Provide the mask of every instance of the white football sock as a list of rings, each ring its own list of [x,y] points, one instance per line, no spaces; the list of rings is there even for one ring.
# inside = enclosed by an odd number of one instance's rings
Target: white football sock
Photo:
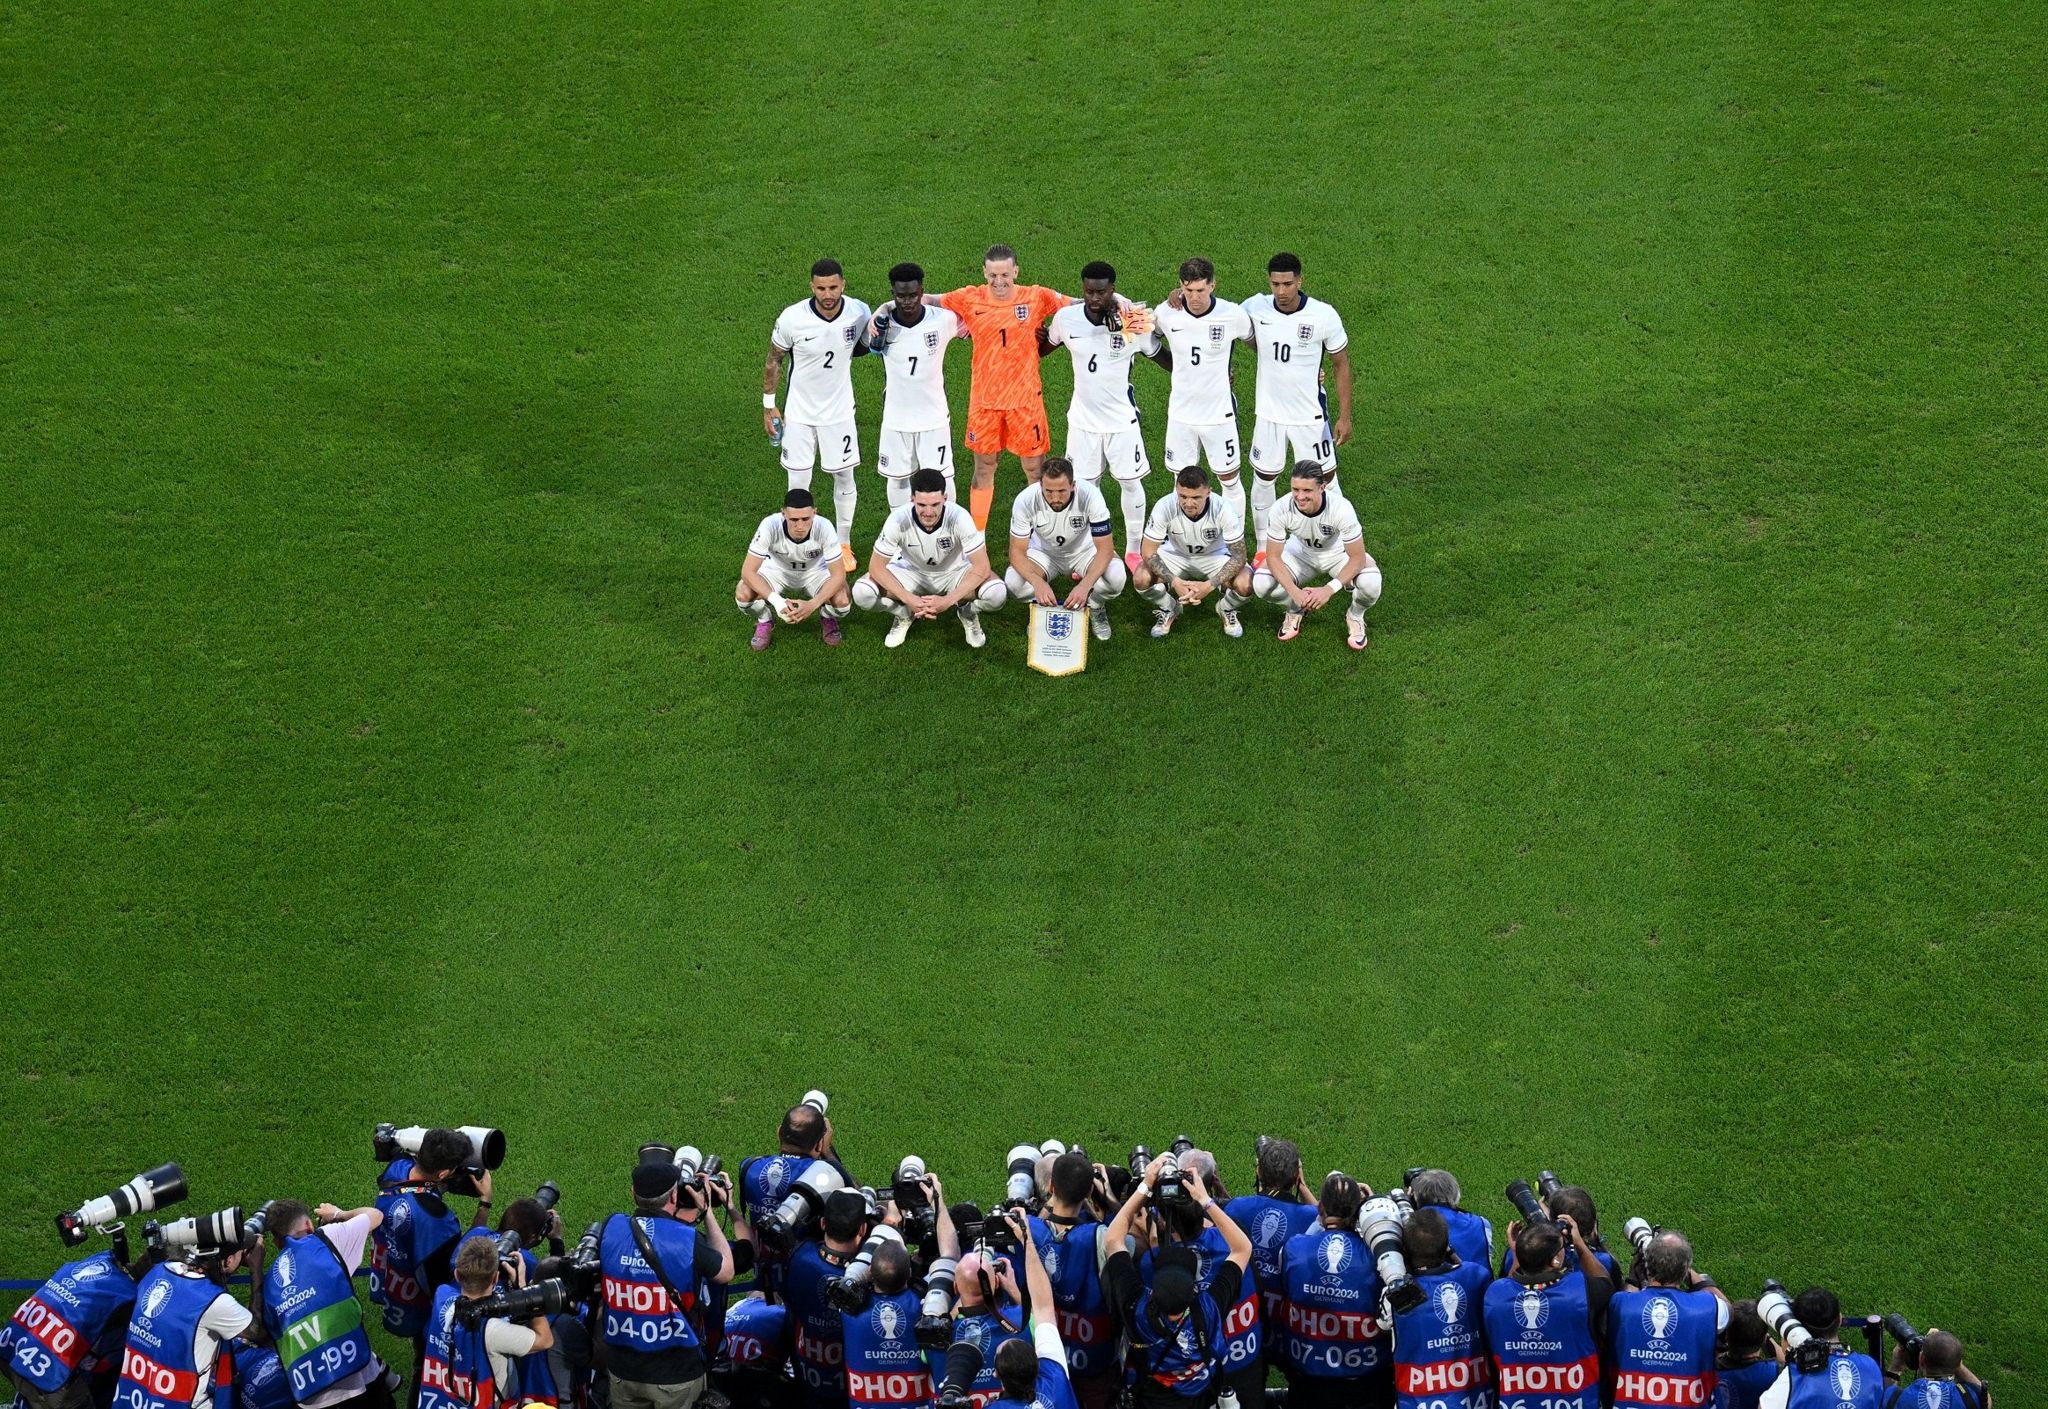
[[[1252,510],[1255,517],[1255,542],[1254,555],[1262,549],[1266,540],[1268,514],[1276,500],[1275,479],[1255,473],[1251,493]]]
[[[1376,565],[1361,569],[1352,587],[1351,611],[1362,613],[1376,603],[1381,595],[1382,585],[1381,572]]]
[[[1147,515],[1147,505],[1143,481],[1138,479],[1119,481],[1122,507],[1126,528],[1126,551],[1136,551],[1143,540]]]
[[[842,543],[850,546],[854,542],[853,535],[854,516],[858,498],[858,493],[854,468],[829,472],[833,481],[834,513],[835,525]]]
[[[787,469],[787,489],[808,489],[812,486],[813,471],[808,468],[802,469]]]
[[[1241,522],[1244,517],[1246,506],[1246,494],[1240,473],[1228,476],[1219,476],[1222,495],[1226,504],[1235,511]]]
[[[740,610],[761,622],[768,622],[772,620],[773,612],[772,606],[767,600],[755,599],[737,603]]]
[[[885,488],[888,505],[892,511],[909,504],[911,499],[908,476],[899,478],[885,478]],[[950,491],[951,482],[949,477],[948,483]]]

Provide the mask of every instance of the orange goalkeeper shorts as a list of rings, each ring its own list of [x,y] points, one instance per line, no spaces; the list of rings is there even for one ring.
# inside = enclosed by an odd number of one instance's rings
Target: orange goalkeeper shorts
[[[970,408],[967,420],[966,445],[971,454],[994,454],[1008,451],[1021,457],[1045,455],[1049,449],[1049,429],[1042,403],[1026,408]]]

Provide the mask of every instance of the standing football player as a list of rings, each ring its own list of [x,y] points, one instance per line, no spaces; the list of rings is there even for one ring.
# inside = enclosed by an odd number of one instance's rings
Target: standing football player
[[[1252,505],[1259,541],[1268,539],[1266,517],[1277,497],[1276,480],[1289,465],[1311,458],[1321,467],[1332,490],[1336,491],[1337,449],[1351,437],[1353,379],[1347,351],[1349,337],[1335,308],[1302,292],[1302,264],[1296,254],[1281,252],[1268,262],[1270,292],[1247,299],[1243,305],[1256,351],[1255,422],[1250,455],[1253,472]],[[1338,414],[1334,424],[1328,421],[1321,372],[1327,354],[1337,390]]]
[[[1153,506],[1144,530],[1142,562],[1132,575],[1139,594],[1154,605],[1157,614],[1150,634],[1156,638],[1168,635],[1182,611],[1215,593],[1215,608],[1227,637],[1240,638],[1244,631],[1236,609],[1252,592],[1252,577],[1247,565],[1242,513],[1213,491],[1202,468],[1189,464],[1176,473],[1174,493],[1164,496]]]
[[[1111,629],[1106,603],[1123,592],[1129,577],[1114,553],[1110,513],[1097,484],[1077,483],[1073,464],[1066,457],[1050,456],[1044,461],[1037,484],[1028,486],[1015,498],[1010,523],[1009,564],[1004,577],[1011,600],[1049,607],[1061,604],[1072,610],[1087,608],[1095,638],[1109,640]],[[1073,577],[1075,585],[1062,601],[1053,584],[1054,577]]]
[[[1247,497],[1240,476],[1240,442],[1230,357],[1237,342],[1251,340],[1251,321],[1239,304],[1215,297],[1215,272],[1211,260],[1194,256],[1180,265],[1178,297],[1156,313],[1155,324],[1173,357],[1164,451],[1165,468],[1171,476],[1206,459],[1219,484],[1221,496],[1243,522]]]
[[[1003,583],[992,575],[983,534],[966,510],[946,500],[944,477],[934,469],[919,469],[910,476],[911,503],[890,513],[873,551],[869,572],[853,585],[851,602],[865,610],[887,610],[895,619],[884,640],[887,647],[901,646],[915,619],[933,619],[946,610],[955,609],[969,647],[979,648],[987,640],[978,614],[998,607],[1008,598]]]
[[[787,490],[781,512],[763,518],[752,537],[735,594],[738,607],[758,621],[751,641],[754,651],[768,648],[777,619],[794,626],[816,613],[821,618],[823,639],[829,647],[842,643],[840,618],[850,606],[840,541],[831,523],[816,515],[813,496],[807,488]]]
[[[872,316],[871,350],[880,354],[886,373],[878,462],[892,511],[910,502],[909,477],[917,468],[935,469],[945,477],[947,501],[957,500],[950,434],[950,417],[943,367],[949,343],[964,334],[961,318],[949,309],[924,302],[924,271],[916,263],[901,263],[890,269],[891,301]]]
[[[1258,596],[1285,609],[1277,639],[1290,640],[1299,634],[1305,613],[1318,611],[1340,592],[1348,592],[1347,642],[1354,651],[1367,648],[1365,613],[1381,596],[1382,582],[1380,567],[1363,546],[1361,524],[1354,508],[1325,481],[1323,466],[1315,459],[1302,459],[1292,471],[1290,496],[1277,502],[1267,517],[1265,563],[1254,573],[1253,588]]]
[[[986,283],[943,294],[937,303],[960,317],[972,342],[971,377],[966,443],[974,462],[969,499],[974,524],[985,531],[994,500],[998,456],[1005,451],[1016,455],[1028,481],[1035,482],[1050,443],[1038,360],[1044,350],[1040,334],[1046,320],[1071,299],[1050,288],[1017,284],[1019,268],[1015,250],[999,243],[988,248],[983,267]]]
[[[1082,268],[1083,301],[1062,308],[1050,319],[1046,338],[1051,345],[1067,345],[1074,367],[1074,387],[1068,415],[1067,455],[1080,482],[1098,485],[1105,465],[1118,482],[1126,528],[1126,566],[1136,567],[1147,510],[1143,481],[1151,468],[1141,432],[1139,412],[1130,378],[1132,359],[1141,354],[1171,370],[1173,357],[1161,348],[1146,311],[1121,308],[1115,289],[1115,270],[1109,263],[1095,260]]]
[[[777,441],[790,488],[810,489],[814,464],[824,469],[833,479],[834,513],[846,571],[856,566],[852,547],[857,488],[854,474],[859,462],[850,361],[867,351],[869,308],[859,300],[846,298],[843,271],[838,261],[824,257],[811,266],[811,297],[784,309],[775,322],[764,370],[762,422],[771,439]],[[776,397],[784,361],[793,361],[783,414],[776,411]]]

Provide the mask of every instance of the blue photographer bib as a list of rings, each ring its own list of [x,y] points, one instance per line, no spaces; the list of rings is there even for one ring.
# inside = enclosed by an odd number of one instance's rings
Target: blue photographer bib
[[[0,1361],[22,1380],[45,1392],[55,1392],[83,1367],[113,1351],[112,1322],[136,1300],[136,1283],[110,1252],[102,1252],[61,1267],[17,1309],[0,1334]]]
[[[1790,1389],[1785,1409],[1881,1409],[1885,1386],[1880,1367],[1872,1357],[1859,1353],[1840,1351],[1830,1355],[1827,1364],[1819,1371],[1807,1373],[1794,1368],[1790,1369]]]
[[[228,1379],[233,1388],[232,1402],[235,1409],[292,1409],[294,1401],[281,1358],[273,1347],[253,1347],[237,1340],[223,1352],[223,1360],[232,1362]]]
[[[1025,1337],[1023,1309],[1014,1305],[1004,1308],[1008,1320],[992,1312],[984,1311],[956,1316],[953,1342],[974,1344],[981,1355],[980,1366],[969,1387],[970,1396],[977,1409],[983,1409],[1001,1396],[1001,1384],[995,1368],[996,1349],[1006,1341]]]
[[[1251,1269],[1255,1274],[1259,1291],[1263,1352],[1268,1363],[1284,1363],[1284,1294],[1283,1261],[1287,1242],[1315,1227],[1319,1217],[1315,1205],[1288,1201],[1256,1193],[1227,1201],[1224,1209],[1254,1244]]]
[[[197,1331],[201,1317],[223,1292],[207,1277],[181,1274],[165,1263],[146,1275],[138,1288],[113,1401],[114,1409],[188,1409],[199,1395],[203,1377],[212,1377],[215,1366],[195,1364]]]
[[[1589,1304],[1584,1275],[1574,1270],[1549,1283],[1531,1288],[1511,1279],[1495,1280],[1484,1296],[1484,1324],[1487,1343],[1496,1365],[1499,1409],[1597,1409],[1600,1402],[1600,1358],[1589,1324]]]
[[[601,1337],[606,1345],[625,1351],[647,1354],[671,1350],[697,1350],[700,1343],[690,1316],[694,1308],[695,1230],[671,1217],[647,1217],[639,1220],[669,1280],[675,1283],[684,1302],[678,1305],[657,1273],[640,1251],[633,1230],[633,1218],[616,1213],[606,1220],[600,1243],[603,1310]]]
[[[825,1283],[844,1274],[844,1261],[832,1259],[818,1243],[807,1242],[797,1245],[785,1269],[784,1299],[789,1308],[793,1335],[793,1359],[798,1383],[813,1397],[840,1399],[846,1394],[841,1313],[825,1299]]]
[[[1460,1262],[1451,1267],[1417,1274],[1415,1280],[1424,1293],[1420,1306],[1394,1314],[1392,1322],[1392,1353],[1398,1409],[1489,1409],[1490,1366],[1483,1340],[1482,1313],[1484,1292],[1491,1279],[1486,1261]]]
[[[1763,1395],[1781,1374],[1782,1368],[1775,1359],[1768,1357],[1746,1365],[1718,1370],[1714,1403],[1715,1409],[1756,1409]]]
[[[840,1318],[848,1401],[861,1409],[919,1409],[933,1401],[935,1376],[932,1358],[919,1351],[914,1334],[922,1303],[918,1292],[908,1289],[890,1296],[873,1296],[864,1311],[846,1313]],[[935,1367],[942,1376],[943,1365]]]
[[[418,1409],[494,1409],[500,1401],[500,1387],[496,1384],[494,1367],[486,1348],[483,1322],[466,1326],[456,1319],[455,1313],[459,1292],[455,1286],[442,1286],[435,1291],[426,1320],[424,1351],[420,1360]]]
[[[412,1190],[393,1187],[410,1176],[415,1165],[409,1157],[390,1162],[382,1176],[375,1204],[384,1220],[372,1236],[370,1262],[370,1295],[373,1303],[384,1307],[384,1328],[396,1336],[417,1337],[425,1327],[435,1288],[427,1283],[424,1270],[435,1254],[461,1236],[460,1220],[437,1199],[427,1202]]]
[[[1137,1301],[1132,1324],[1128,1329],[1133,1373],[1142,1379],[1148,1377],[1158,1386],[1185,1399],[1205,1396],[1218,1372],[1217,1352],[1222,1340],[1223,1319],[1211,1295],[1198,1291],[1190,1311],[1176,1323],[1159,1318],[1152,1307],[1152,1293],[1147,1289]]]
[[[328,1239],[318,1231],[287,1241],[266,1271],[262,1299],[263,1314],[289,1378],[292,1397],[301,1402],[366,1369],[371,1364],[371,1347],[348,1269]]]
[[[1038,1242],[1039,1254],[1052,1284],[1057,1326],[1067,1353],[1069,1373],[1075,1379],[1090,1379],[1117,1370],[1117,1337],[1114,1315],[1100,1277],[1102,1223],[1085,1222],[1067,1228],[1047,1224],[1044,1238]]]
[[[1448,1226],[1451,1249],[1462,1262],[1489,1269],[1492,1264],[1493,1229],[1490,1221],[1481,1215],[1457,1208],[1436,1206]]]
[[[1316,1228],[1289,1241],[1283,1259],[1284,1363],[1313,1378],[1352,1378],[1373,1374],[1388,1362],[1388,1337],[1378,1320],[1382,1288],[1371,1250],[1357,1234],[1347,1229]]]
[[[1615,1293],[1608,1312],[1614,1380],[1612,1403],[1615,1409],[1661,1409],[1665,1406],[1707,1406],[1713,1400],[1717,1379],[1715,1370],[1717,1329],[1721,1303],[1711,1292],[1653,1288]]]
[[[1261,1294],[1255,1267],[1248,1267],[1242,1276],[1239,1299],[1229,1307],[1218,1307],[1222,1317],[1222,1338],[1215,1348],[1220,1371],[1227,1375],[1258,1364],[1261,1354]],[[1179,1245],[1189,1248],[1196,1256],[1196,1284],[1199,1291],[1209,1293],[1219,1269],[1229,1258],[1229,1246],[1219,1230],[1207,1225],[1191,1242]],[[1140,1264],[1144,1283],[1150,1284],[1155,1255],[1148,1253]]]
[[[733,1303],[727,1309],[724,1326],[723,1351],[731,1365],[738,1368],[778,1373],[788,1356],[788,1307],[750,1296]]]
[[[747,1159],[742,1165],[738,1191],[750,1223],[758,1226],[781,1202],[794,1182],[814,1161],[810,1156],[778,1154]],[[771,1298],[779,1297],[788,1256],[757,1241],[755,1278],[757,1286]]]

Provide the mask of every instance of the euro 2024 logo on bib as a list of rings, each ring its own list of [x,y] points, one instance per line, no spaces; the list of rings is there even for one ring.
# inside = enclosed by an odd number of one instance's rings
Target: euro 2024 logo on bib
[[[763,1173],[763,1184],[770,1198],[779,1199],[791,1177],[793,1157],[778,1155],[769,1161]]]
[[[1515,1302],[1515,1313],[1518,1324],[1524,1332],[1532,1333],[1541,1330],[1549,1319],[1550,1308],[1548,1299],[1535,1289],[1526,1289]]]
[[[82,1282],[96,1278],[104,1274],[107,1269],[103,1263],[95,1262],[87,1262],[79,1267],[73,1274],[73,1280]]]
[[[411,1217],[411,1201],[401,1197],[394,1203],[389,1217],[389,1221],[394,1231],[403,1231],[409,1224]]]
[[[1048,1244],[1044,1251],[1041,1259],[1049,1278],[1058,1276],[1063,1253],[1063,1244],[1057,1240]]]
[[[1321,1280],[1328,1282],[1335,1282],[1356,1257],[1348,1238],[1338,1231],[1332,1229],[1326,1235],[1316,1255],[1322,1267]]]
[[[1854,1403],[1861,1389],[1861,1372],[1851,1356],[1843,1355],[1835,1357],[1829,1371],[1838,1401],[1845,1404]]]
[[[1451,1327],[1459,1324],[1465,1305],[1464,1293],[1456,1282],[1446,1281],[1439,1285],[1432,1299],[1432,1305],[1442,1325]]]
[[[157,1316],[171,1296],[171,1288],[168,1281],[160,1280],[151,1289],[143,1301],[142,1312],[145,1319],[152,1319]]]
[[[1925,1381],[1924,1402],[1926,1409],[1944,1409],[1946,1398],[1945,1386],[1941,1381],[1929,1380]]]
[[[1253,1240],[1261,1250],[1270,1251],[1282,1245],[1286,1239],[1287,1221],[1284,1215],[1276,1209],[1269,1209],[1260,1217]]]
[[[892,1301],[882,1301],[876,1305],[871,1315],[871,1322],[877,1334],[884,1339],[892,1342],[897,1340],[902,1318],[898,1308]]]
[[[274,1265],[281,1284],[285,1287],[290,1287],[293,1277],[294,1269],[292,1252],[288,1250],[280,1254]]]
[[[1676,1319],[1676,1305],[1669,1297],[1658,1296],[1653,1298],[1644,1306],[1641,1317],[1642,1327],[1653,1342],[1665,1342],[1668,1338],[1669,1332]]]

